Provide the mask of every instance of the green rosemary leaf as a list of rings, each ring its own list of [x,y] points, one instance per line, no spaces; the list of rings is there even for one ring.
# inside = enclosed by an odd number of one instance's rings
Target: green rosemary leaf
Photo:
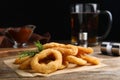
[[[19,57],[22,58],[27,56],[31,56],[31,57],[38,53],[39,52],[43,50],[43,45],[39,42],[41,41],[38,41],[34,43],[35,45],[38,49],[37,51],[26,51],[20,52]]]
[[[38,51],[42,51],[43,49],[43,45],[39,42],[41,41],[38,41],[34,43],[35,45],[38,49]]]
[[[19,56],[21,58],[28,56],[32,57],[33,56],[36,54],[37,54],[37,52],[31,51],[24,51],[20,53]]]
[[[22,51],[24,52],[20,52],[19,57],[22,58],[28,56],[28,52],[26,51]]]

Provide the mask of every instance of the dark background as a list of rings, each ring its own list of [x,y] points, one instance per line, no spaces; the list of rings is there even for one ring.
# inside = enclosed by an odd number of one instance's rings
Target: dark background
[[[112,28],[109,35],[103,40],[108,41],[114,41],[119,42],[120,40],[119,36],[120,32],[119,30],[120,22],[120,13],[119,2],[118,0],[112,1],[114,0],[72,0],[40,0],[42,1],[36,0],[28,0],[30,1],[24,0],[0,0],[0,27],[11,27],[11,26],[15,27],[30,24],[36,25],[38,27],[35,29],[35,33],[42,34],[47,33],[45,32],[50,32],[52,41],[53,40],[70,40],[70,9],[69,9],[71,4],[80,3],[88,3],[88,2],[92,3],[96,3],[100,4],[100,9],[103,10],[107,10],[111,11],[111,12],[113,16],[113,21]],[[100,28],[101,30],[106,29],[104,25],[103,27]]]

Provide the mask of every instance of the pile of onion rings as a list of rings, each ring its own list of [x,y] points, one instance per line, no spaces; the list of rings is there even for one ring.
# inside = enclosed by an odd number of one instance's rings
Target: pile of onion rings
[[[94,53],[94,50],[90,47],[84,48],[86,47],[77,46],[70,44],[64,44],[55,42],[51,42],[49,43],[43,44],[43,50],[37,53],[36,55],[32,56],[28,56],[21,58],[16,58],[14,62],[14,64],[19,65],[19,69],[25,70],[28,69],[33,70],[33,72],[43,73],[44,74],[48,74],[54,72],[58,70],[67,68],[69,64],[74,64],[78,66],[84,66],[89,64],[94,65],[98,65],[100,62],[100,60],[96,57],[89,55],[90,54]]]

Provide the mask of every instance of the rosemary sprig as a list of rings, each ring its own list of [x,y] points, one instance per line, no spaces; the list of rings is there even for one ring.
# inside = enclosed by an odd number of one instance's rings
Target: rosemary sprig
[[[26,51],[20,52],[19,57],[20,58],[22,58],[28,56],[32,57],[39,52],[43,50],[43,45],[39,42],[41,41],[36,41],[38,42],[34,42],[34,44],[37,48],[39,50],[33,51]]]
[[[43,45],[39,42],[41,41],[36,41],[38,42],[34,42],[35,46],[37,47],[39,52],[43,50]]]
[[[24,58],[22,57],[30,56],[30,57],[34,56],[37,52],[31,51],[24,51],[19,54],[19,58]]]

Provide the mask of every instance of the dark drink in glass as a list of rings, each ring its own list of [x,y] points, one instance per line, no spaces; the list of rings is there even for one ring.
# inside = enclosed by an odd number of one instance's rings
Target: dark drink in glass
[[[85,33],[85,31],[88,35],[87,34],[88,39],[87,37],[88,41],[88,44],[94,44],[92,45],[96,44],[97,40],[96,38],[97,34],[98,24],[98,13],[92,13],[94,12],[90,13],[72,13],[71,16],[71,28],[72,26],[71,31],[71,35],[72,33],[71,37],[72,43],[75,43],[80,44],[80,35],[81,33]]]

